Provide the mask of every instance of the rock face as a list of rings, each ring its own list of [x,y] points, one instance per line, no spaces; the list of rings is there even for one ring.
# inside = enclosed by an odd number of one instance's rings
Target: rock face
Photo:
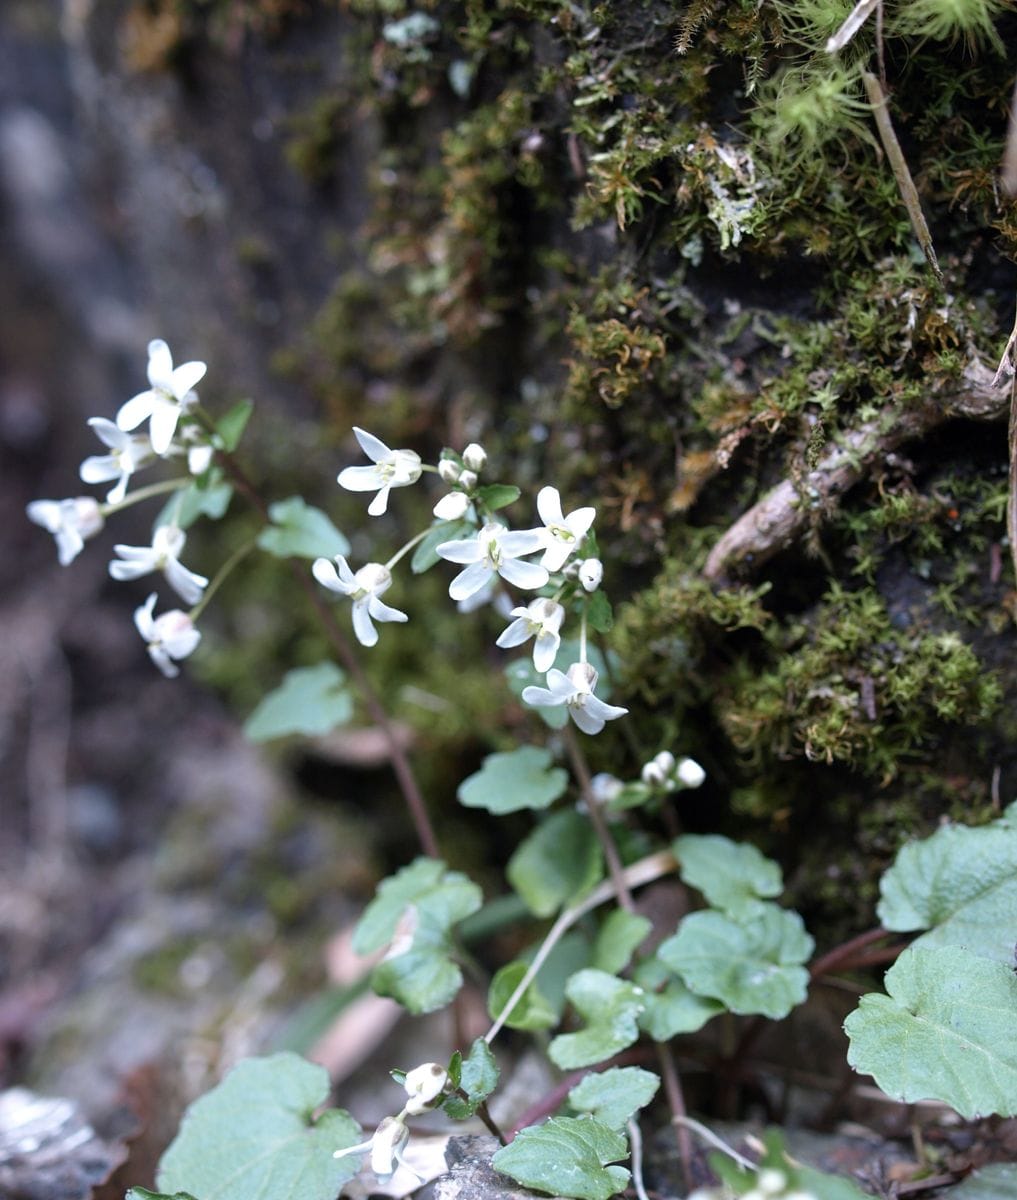
[[[451,1138],[446,1153],[446,1161],[449,1169],[448,1174],[435,1181],[431,1192],[432,1200],[530,1200],[539,1194],[515,1184],[506,1176],[498,1173],[491,1165],[491,1157],[498,1148],[497,1139],[487,1136]]]

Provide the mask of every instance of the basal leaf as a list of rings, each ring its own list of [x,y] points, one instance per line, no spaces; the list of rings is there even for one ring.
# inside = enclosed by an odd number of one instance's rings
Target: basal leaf
[[[639,1027],[655,1041],[665,1042],[680,1034],[695,1032],[704,1026],[712,1017],[725,1010],[725,1005],[721,1001],[694,994],[680,979],[672,978],[660,991],[646,992],[645,1007],[639,1018]]]
[[[353,701],[347,687],[345,673],[332,662],[323,662],[312,667],[298,668],[288,672],[280,686],[265,697],[245,722],[244,732],[251,740],[262,741],[293,734],[322,735],[349,721],[353,714]]]
[[[504,1022],[510,1028],[532,1031],[551,1028],[558,1023],[559,1015],[540,991],[537,981],[533,980],[513,1006],[512,1012]],[[520,961],[513,961],[500,968],[493,978],[488,995],[488,1011],[493,1021],[498,1019],[528,970],[528,963]]]
[[[747,843],[737,843],[719,835],[685,835],[675,840],[672,845],[683,882],[699,890],[712,906],[737,917],[758,907],[760,898],[779,896],[783,889],[782,873],[779,866],[761,854],[757,848]]]
[[[474,1041],[467,1059],[461,1061],[458,1087],[466,1093],[466,1097],[453,1094],[446,1099],[442,1107],[453,1119],[462,1120],[472,1116],[497,1086],[499,1069],[487,1042],[481,1037]]]
[[[492,754],[486,757],[481,770],[468,778],[459,786],[457,795],[463,806],[486,809],[497,815],[525,809],[544,809],[561,796],[567,787],[568,775],[561,767],[551,767],[552,757],[549,750],[532,746],[522,746],[512,751]]]
[[[1017,826],[1006,817],[989,825],[975,828],[948,824],[923,841],[906,844],[881,880],[878,914],[884,927],[896,931],[929,930],[913,944],[925,946],[958,945],[973,953],[999,961],[1011,962],[1017,933],[1013,922],[1017,907]]]
[[[1013,1036],[1017,1014],[1017,978],[1011,968],[955,946],[933,947],[912,946],[905,950],[885,975],[886,994],[866,994],[844,1023],[850,1042],[848,1061],[857,1071],[872,1075],[885,1093],[906,1102],[933,1099],[945,1102],[969,1120],[988,1115],[1017,1116],[1017,1039]]]
[[[634,1043],[639,1037],[638,1018],[643,1009],[645,997],[642,989],[636,985],[590,967],[575,974],[566,986],[566,996],[586,1024],[579,1032],[559,1035],[551,1041],[548,1052],[553,1062],[563,1070],[591,1065],[610,1057]]]
[[[650,1103],[659,1088],[660,1080],[656,1074],[637,1067],[623,1067],[590,1074],[568,1093],[569,1105],[578,1112],[589,1114],[609,1129],[622,1130],[633,1114]]]
[[[658,957],[679,975],[692,992],[721,1001],[730,1011],[742,1014],[759,1013],[779,1020],[805,999],[809,974],[802,965],[811,954],[814,944],[798,915],[772,904],[760,904],[759,910],[738,920],[715,911],[696,912],[684,918],[677,932],[658,948]]]
[[[602,853],[591,824],[572,809],[551,814],[520,844],[508,863],[507,876],[512,886],[537,916],[550,916],[563,906],[574,901],[594,887],[602,878]]]
[[[610,974],[618,974],[626,968],[634,952],[645,939],[652,928],[652,922],[646,917],[617,907],[610,913],[601,926],[594,947],[593,966]]]
[[[625,1168],[608,1165],[628,1155],[627,1139],[592,1118],[553,1117],[541,1126],[531,1126],[520,1131],[511,1144],[497,1151],[492,1160],[495,1168],[525,1186],[558,1196],[573,1197],[577,1200],[606,1200],[627,1186],[631,1174]]]
[[[757,1170],[747,1170],[736,1165],[724,1154],[709,1154],[711,1166],[730,1192],[737,1196],[747,1196],[751,1193],[755,1197],[774,1194],[773,1182],[766,1190],[762,1184],[764,1173],[779,1172],[785,1183],[779,1194],[809,1195],[817,1200],[869,1200],[869,1196],[849,1179],[843,1176],[830,1174],[792,1160],[785,1151],[783,1133],[778,1129],[770,1128],[763,1135],[765,1151]]]
[[[361,1134],[358,1124],[342,1110],[328,1110],[316,1119],[313,1114],[329,1095],[328,1072],[288,1052],[265,1058],[245,1060],[236,1066],[217,1087],[193,1104],[186,1113],[179,1132],[160,1162],[156,1186],[164,1193],[188,1192],[205,1200],[249,1200],[258,1196],[271,1196],[273,1200],[333,1200],[344,1183],[358,1171],[361,1155],[333,1158],[333,1152],[358,1144]]]
[[[480,889],[459,872],[447,871],[442,861],[420,858],[381,884],[378,894],[368,907],[355,932],[353,946],[358,953],[368,953],[392,941],[388,953],[372,974],[372,987],[378,994],[392,997],[413,1013],[432,1012],[450,1002],[462,984],[462,973],[451,957],[453,927],[480,907],[482,900]]]
[[[276,557],[333,558],[337,555],[348,555],[350,551],[349,542],[323,511],[307,504],[300,496],[294,496],[272,504],[268,509],[272,524],[260,533],[257,540],[258,546]]]

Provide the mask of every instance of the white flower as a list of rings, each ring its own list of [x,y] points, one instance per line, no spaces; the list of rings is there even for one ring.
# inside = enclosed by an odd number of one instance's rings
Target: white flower
[[[369,467],[348,467],[339,474],[337,481],[343,488],[353,491],[378,491],[377,495],[368,506],[368,514],[374,516],[385,514],[391,488],[410,485],[420,477],[422,469],[420,455],[409,449],[391,450],[378,439],[360,428],[354,427],[353,431],[361,448],[374,465]]]
[[[83,461],[80,467],[80,477],[85,483],[96,484],[116,479],[117,483],[106,497],[108,503],[117,504],[124,498],[130,476],[154,456],[149,439],[124,433],[115,423],[103,418],[91,418],[88,422],[100,439],[113,452],[107,455],[90,456]]]
[[[566,614],[563,606],[548,598],[537,598],[525,607],[516,607],[511,610],[511,615],[516,618],[498,637],[496,644],[503,648],[510,648],[521,644],[532,637],[536,639],[533,652],[534,665],[537,671],[545,673],[552,667],[561,643],[560,629]]]
[[[401,1115],[385,1117],[379,1124],[373,1136],[366,1141],[334,1152],[333,1158],[341,1158],[355,1154],[370,1152],[371,1171],[379,1178],[383,1180],[391,1176],[403,1161],[403,1155],[409,1139],[409,1131],[404,1123]]]
[[[596,558],[588,558],[581,561],[578,567],[578,576],[581,584],[586,592],[591,593],[599,589],[603,576],[603,566],[600,560]]]
[[[523,702],[539,707],[567,706],[569,714],[579,729],[591,735],[599,733],[607,721],[628,714],[626,708],[607,704],[593,694],[599,675],[590,663],[573,663],[565,674],[553,667],[547,674],[548,688],[529,686],[522,691]]]
[[[441,1097],[447,1085],[449,1078],[447,1071],[439,1064],[431,1062],[423,1064],[406,1073],[403,1086],[409,1098],[403,1112],[410,1115],[417,1115],[426,1111]]]
[[[706,779],[706,772],[700,764],[691,758],[686,757],[679,762],[676,773],[678,780],[687,788],[699,788]]]
[[[44,528],[55,537],[60,565],[66,566],[71,563],[81,551],[85,541],[102,530],[104,519],[98,503],[93,497],[78,497],[61,500],[39,500],[29,503],[26,508],[26,514],[31,521]]]
[[[144,604],[134,611],[134,621],[139,633],[145,641],[151,659],[164,675],[172,678],[180,673],[174,661],[188,657],[200,643],[201,635],[187,614],[175,609],[154,618],[152,613],[158,596],[153,592]]]
[[[150,342],[148,348],[149,358],[147,372],[151,388],[134,396],[121,407],[115,421],[121,430],[133,430],[148,418],[152,448],[160,457],[169,451],[181,413],[197,400],[191,390],[205,375],[207,368],[204,362],[190,361],[174,369],[170,351],[165,341],[158,339]]]
[[[482,470],[487,460],[487,454],[483,447],[474,442],[469,444],[464,450],[462,455],[464,466],[471,472],[478,473]]]
[[[109,574],[118,581],[132,580],[158,570],[163,572],[168,582],[187,604],[196,604],[208,582],[207,578],[190,571],[179,562],[179,557],[186,541],[186,536],[182,529],[174,525],[163,525],[156,529],[151,547],[136,547],[125,545],[114,545],[114,551],[122,560],[109,563]]]
[[[781,1194],[786,1190],[787,1182],[787,1177],[784,1172],[774,1168],[765,1168],[759,1171],[756,1182],[756,1187],[764,1194],[773,1196]]]
[[[485,586],[496,572],[509,582],[522,589],[536,589],[547,583],[549,577],[546,569],[538,564],[518,561],[522,556],[538,551],[545,544],[541,530],[510,531],[503,526],[491,523],[481,528],[474,538],[438,544],[437,554],[450,562],[469,565],[455,577],[449,588],[450,597],[457,601],[465,600]]]
[[[607,772],[601,772],[594,775],[590,782],[590,791],[594,800],[601,804],[609,804],[616,799],[625,786],[621,780]]]
[[[642,767],[641,774],[641,779],[643,783],[649,786],[662,786],[665,782],[667,775],[658,765],[655,761],[651,760]]]
[[[453,491],[440,499],[433,508],[433,515],[445,521],[458,520],[464,516],[471,503],[469,496],[463,491]]]
[[[344,556],[338,554],[333,561],[320,557],[313,563],[312,571],[318,582],[327,588],[351,599],[353,603],[352,614],[354,633],[361,644],[370,648],[378,642],[378,634],[371,619],[381,622],[406,622],[408,618],[406,614],[383,603],[379,598],[392,584],[391,572],[381,563],[368,563],[354,574]]]
[[[546,486],[538,492],[537,501],[538,513],[545,526],[543,533],[545,549],[541,564],[550,571],[558,571],[579,546],[594,521],[596,510],[591,507],[577,509],[566,517],[563,513],[559,491],[554,487]]]

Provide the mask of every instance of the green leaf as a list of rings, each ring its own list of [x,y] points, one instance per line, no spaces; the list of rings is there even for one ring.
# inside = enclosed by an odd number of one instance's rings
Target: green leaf
[[[1017,1200],[1017,1165],[1010,1163],[994,1163],[972,1173],[962,1182],[945,1193],[949,1200]]]
[[[298,668],[288,672],[280,686],[266,696],[245,722],[244,732],[252,741],[264,741],[291,734],[322,735],[349,721],[353,713],[353,700],[347,688],[345,673],[332,662],[323,662],[312,667]]]
[[[512,751],[492,754],[486,757],[481,770],[467,778],[459,787],[457,794],[460,801],[466,807],[486,809],[494,814],[499,815],[524,809],[545,809],[563,794],[568,784],[568,773],[560,767],[551,768],[552,756],[549,750],[531,746],[522,746]]]
[[[631,1174],[625,1168],[607,1165],[626,1156],[628,1152],[627,1139],[591,1118],[554,1117],[542,1125],[527,1127],[519,1132],[511,1144],[497,1151],[492,1159],[495,1169],[525,1186],[558,1196],[573,1197],[579,1200],[606,1200],[627,1186]]]
[[[273,1200],[334,1200],[343,1184],[356,1173],[362,1157],[356,1154],[334,1159],[333,1152],[358,1144],[362,1135],[358,1124],[343,1110],[328,1110],[315,1119],[314,1111],[327,1100],[330,1085],[326,1070],[289,1052],[240,1062],[218,1086],[189,1107],[177,1136],[161,1159],[156,1186],[164,1193],[190,1192],[204,1200],[249,1200],[256,1196],[271,1196]]]
[[[759,910],[738,920],[715,911],[696,912],[684,918],[677,932],[657,949],[659,958],[677,973],[694,993],[722,1001],[730,1011],[741,1014],[759,1013],[775,1019],[782,1018],[805,999],[809,976],[802,964],[810,957],[815,943],[805,930],[800,915],[772,904],[759,904]]]
[[[487,1042],[481,1037],[474,1041],[469,1055],[461,1064],[460,1080],[457,1086],[467,1093],[467,1098],[453,1094],[447,1098],[442,1106],[452,1119],[461,1120],[473,1116],[479,1107],[496,1088],[499,1076],[499,1069]]]
[[[537,916],[550,916],[563,906],[573,902],[593,888],[602,879],[602,852],[590,823],[573,810],[564,810],[551,815],[520,844],[508,863],[507,876],[512,886]]]
[[[590,626],[598,633],[607,634],[613,627],[614,620],[612,607],[604,591],[597,590],[589,598],[587,609],[587,615]]]
[[[519,498],[521,493],[519,488],[514,485],[493,484],[481,487],[476,492],[479,502],[490,511],[495,511],[507,506]]]
[[[505,675],[509,688],[514,695],[520,698],[524,689],[530,685],[543,687],[546,683],[545,676],[537,671],[530,656],[524,656],[509,663],[505,669]],[[600,676],[597,691],[599,697],[605,700],[609,699],[610,690],[606,664],[603,656],[595,646],[587,646],[587,659]],[[574,663],[581,659],[579,640],[571,639],[562,642],[553,666],[564,672]],[[533,711],[552,729],[561,729],[568,723],[568,712],[565,705],[535,708]]]
[[[338,555],[347,556],[350,551],[349,542],[323,511],[307,504],[299,495],[269,505],[269,515],[273,523],[259,534],[257,542],[260,548],[277,557],[283,558],[294,557],[313,559],[320,557],[333,558]]]
[[[233,492],[232,486],[223,480],[222,472],[214,466],[200,481],[194,480],[179,491],[171,495],[156,518],[154,524],[155,528],[174,523],[186,531],[201,515],[217,520],[224,516],[228,508]]]
[[[710,905],[736,918],[749,914],[760,907],[759,898],[779,896],[783,889],[782,873],[778,865],[761,854],[757,848],[747,843],[737,843],[719,835],[685,835],[672,842],[673,852],[678,860],[682,881],[703,893]]]
[[[190,1193],[179,1192],[172,1195],[160,1192],[154,1192],[141,1187],[132,1187],[126,1194],[125,1200],[196,1200]]]
[[[637,1018],[644,1008],[644,991],[636,985],[590,967],[573,976],[566,988],[566,997],[586,1023],[586,1027],[578,1032],[560,1035],[551,1041],[548,1052],[553,1062],[563,1070],[591,1065],[612,1056],[635,1042],[639,1035]]]
[[[660,992],[648,992],[645,998],[645,1007],[639,1018],[639,1027],[655,1041],[665,1042],[680,1034],[695,1032],[704,1026],[712,1017],[725,1010],[724,1004],[717,1000],[697,995],[691,991],[681,980],[671,979]]]
[[[482,900],[480,889],[459,872],[447,871],[442,861],[420,858],[384,882],[359,923],[352,945],[358,954],[370,953],[395,938],[386,956],[372,973],[372,988],[380,995],[391,996],[413,1013],[431,1012],[448,1004],[462,985],[462,972],[451,959],[453,926],[480,907]]]
[[[1017,1116],[1017,1041],[1014,1037],[1014,1023],[1017,1012],[1017,978],[1011,968],[958,947],[911,947],[904,951],[885,976],[886,995],[873,993],[863,997],[844,1023],[850,1042],[848,1061],[857,1071],[872,1075],[883,1092],[905,1102],[933,1099],[946,1102],[968,1120],[992,1114]]]
[[[253,402],[249,399],[244,399],[232,406],[219,420],[216,425],[216,429],[224,449],[229,452],[233,452],[238,446],[254,407]]]
[[[879,885],[882,897],[877,910],[883,927],[896,931],[929,930],[913,944],[923,946],[958,945],[975,954],[1007,963],[1012,962],[1015,938],[1014,915],[1017,911],[1017,827],[1010,820],[1006,817],[987,826],[972,828],[960,825],[946,825],[926,840],[905,845]]]
[[[590,1073],[568,1093],[569,1104],[578,1112],[589,1114],[610,1129],[621,1130],[633,1114],[651,1101],[659,1088],[660,1080],[656,1074],[637,1067],[609,1068],[601,1073]]]
[[[612,911],[601,926],[594,947],[593,966],[611,974],[618,974],[626,968],[634,952],[645,939],[652,928],[652,922],[646,917],[618,908]]]
[[[512,1012],[504,1022],[509,1028],[532,1031],[550,1028],[557,1024],[559,1015],[541,992],[534,979],[513,1007]],[[492,980],[488,994],[488,1011],[493,1021],[497,1020],[528,969],[528,963],[521,961],[513,961],[500,968]]]
[[[871,1200],[867,1193],[863,1192],[850,1180],[842,1176],[830,1174],[796,1162],[789,1158],[784,1149],[784,1139],[780,1130],[771,1128],[762,1135],[766,1149],[757,1170],[748,1170],[738,1167],[724,1154],[709,1154],[710,1165],[728,1189],[736,1195],[745,1195],[751,1192],[758,1196],[763,1192],[758,1186],[761,1170],[779,1171],[785,1178],[784,1194],[794,1193],[811,1195],[818,1200]]]
[[[471,522],[464,520],[444,521],[436,523],[418,545],[411,560],[411,571],[415,574],[422,574],[441,561],[437,553],[437,546],[447,541],[464,540],[476,533],[476,526]]]

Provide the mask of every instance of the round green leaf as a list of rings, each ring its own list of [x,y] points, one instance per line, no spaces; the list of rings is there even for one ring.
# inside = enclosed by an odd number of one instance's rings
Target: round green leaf
[[[258,546],[277,557],[298,557],[313,559],[320,557],[333,558],[337,555],[349,555],[350,543],[323,511],[307,504],[300,496],[294,496],[274,503],[268,508],[272,524],[261,532],[257,540]]]
[[[1010,1163],[994,1163],[972,1173],[961,1183],[952,1188],[946,1194],[950,1200],[1017,1200],[1017,1165]]]
[[[495,1089],[500,1074],[498,1066],[487,1042],[482,1038],[477,1038],[473,1043],[468,1057],[460,1062],[458,1086],[467,1096],[450,1095],[443,1104],[444,1111],[455,1120],[463,1120],[473,1115],[479,1107]]]
[[[660,1079],[656,1074],[637,1067],[623,1067],[590,1074],[568,1093],[569,1105],[579,1113],[588,1113],[610,1129],[621,1130],[634,1113],[649,1104],[659,1088]]]
[[[322,735],[349,721],[353,713],[353,700],[347,688],[345,673],[332,662],[323,662],[311,667],[294,669],[287,673],[281,685],[264,698],[245,723],[244,732],[252,741],[263,741],[293,734]]]
[[[504,1022],[510,1028],[533,1031],[551,1028],[558,1022],[559,1015],[544,996],[534,980],[528,986],[520,999],[516,1001],[511,1013]],[[488,994],[488,1011],[493,1021],[498,1019],[528,969],[528,963],[517,961],[504,965],[494,976]]]
[[[913,946],[904,951],[884,977],[888,995],[866,994],[844,1023],[850,1042],[848,1061],[857,1071],[872,1075],[883,1092],[905,1102],[933,1099],[947,1103],[968,1120],[992,1114],[1017,1116],[1017,1039],[1013,1036],[1017,1019],[1017,980],[1012,969],[955,946],[926,948]]]
[[[288,1052],[265,1058],[245,1060],[236,1066],[217,1087],[193,1104],[186,1113],[178,1135],[162,1157],[156,1186],[164,1193],[187,1192],[206,1200],[250,1200],[261,1195],[277,1200],[332,1200],[360,1166],[361,1155],[333,1158],[334,1152],[357,1144],[362,1136],[358,1124],[342,1110],[328,1110],[316,1119],[313,1114],[329,1095],[328,1072]]]
[[[552,756],[549,750],[531,746],[522,746],[512,751],[492,754],[486,757],[481,770],[468,778],[459,787],[457,795],[463,806],[486,809],[496,815],[527,809],[545,809],[564,793],[568,782],[567,772],[560,767],[550,768]]]
[[[714,911],[696,912],[684,918],[677,933],[659,946],[658,957],[679,975],[692,992],[719,1000],[731,1011],[740,1014],[759,1013],[779,1020],[805,999],[809,974],[802,965],[811,954],[814,944],[798,914],[761,902],[757,911],[738,920]]]
[[[618,974],[627,967],[633,953],[648,935],[652,928],[652,922],[646,917],[617,907],[611,911],[601,926],[594,945],[593,966],[611,974]]]
[[[555,1116],[542,1125],[527,1127],[518,1133],[512,1143],[497,1151],[492,1159],[495,1169],[525,1186],[558,1196],[573,1197],[577,1200],[606,1200],[627,1186],[630,1174],[625,1168],[606,1165],[626,1156],[628,1152],[627,1139],[590,1117],[572,1118]]]
[[[569,809],[550,815],[522,842],[509,861],[507,875],[511,885],[537,916],[551,916],[561,907],[574,901],[594,887],[601,880],[603,865],[601,849],[589,821],[573,810]]]
[[[726,1009],[720,1001],[695,994],[679,979],[671,979],[661,992],[647,993],[644,1012],[639,1015],[639,1027],[655,1041],[666,1042],[679,1034],[696,1032],[714,1016]]]
[[[782,873],[779,866],[749,843],[737,843],[720,835],[685,835],[672,842],[673,852],[678,861],[682,880],[702,893],[710,905],[736,917],[757,907],[761,897],[776,897],[783,891]]]
[[[553,1062],[563,1070],[591,1065],[604,1060],[633,1044],[639,1035],[637,1019],[644,1007],[645,995],[641,987],[590,967],[576,973],[566,986],[566,996],[578,1013],[586,1021],[585,1027],[578,1032],[560,1035],[552,1040],[548,1052]]]

